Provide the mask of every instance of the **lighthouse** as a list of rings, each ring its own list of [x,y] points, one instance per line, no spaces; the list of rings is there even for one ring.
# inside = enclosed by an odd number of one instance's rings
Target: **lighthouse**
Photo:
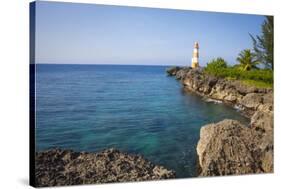
[[[192,60],[191,66],[192,68],[196,68],[199,67],[199,46],[198,42],[195,42],[194,45]]]

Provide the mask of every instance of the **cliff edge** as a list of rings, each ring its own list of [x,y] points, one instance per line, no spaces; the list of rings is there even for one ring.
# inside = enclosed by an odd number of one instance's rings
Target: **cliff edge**
[[[185,90],[190,91],[202,96],[203,100],[214,101],[220,101],[237,109],[244,115],[251,119],[250,125],[244,125],[237,121],[227,119],[217,123],[212,123],[202,127],[200,133],[200,139],[197,146],[197,152],[199,160],[200,170],[199,176],[235,175],[238,174],[265,173],[273,173],[273,153],[274,149],[273,140],[273,89],[250,87],[245,85],[238,81],[219,78],[205,74],[202,68],[192,69],[188,67],[182,68],[174,67],[167,70],[168,76],[173,76],[183,84]]]

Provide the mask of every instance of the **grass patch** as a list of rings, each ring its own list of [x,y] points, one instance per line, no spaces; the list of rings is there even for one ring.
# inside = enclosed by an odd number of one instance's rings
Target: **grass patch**
[[[273,83],[267,83],[262,81],[248,80],[240,80],[242,83],[248,86],[253,86],[259,88],[273,88]]]

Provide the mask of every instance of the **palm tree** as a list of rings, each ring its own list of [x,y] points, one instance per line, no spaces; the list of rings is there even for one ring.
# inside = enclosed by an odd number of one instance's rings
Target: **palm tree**
[[[250,49],[246,49],[242,51],[241,51],[238,56],[237,59],[238,62],[240,63],[239,66],[242,70],[247,71],[253,69],[253,68],[255,69],[259,68],[256,66],[260,63],[259,62],[254,53],[252,53]]]
[[[258,59],[259,57],[260,62],[264,64],[266,68],[271,68],[273,71],[274,65],[273,55],[274,47],[274,20],[273,16],[266,16],[266,18],[264,22],[261,27],[262,30],[260,35],[258,35],[255,37],[250,34],[251,37],[253,41],[253,45],[254,47],[253,49]]]

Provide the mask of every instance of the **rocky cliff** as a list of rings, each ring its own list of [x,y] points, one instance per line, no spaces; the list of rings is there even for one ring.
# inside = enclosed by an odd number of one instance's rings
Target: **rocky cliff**
[[[210,124],[202,127],[200,133],[200,139],[197,146],[197,151],[199,158],[199,162],[201,169],[200,175],[203,176],[229,175],[259,173],[265,173],[273,172],[273,135],[265,132],[259,132],[234,120],[224,120],[215,124]]]
[[[98,183],[121,182],[152,180],[166,179],[175,177],[175,172],[171,170],[168,170],[161,166],[155,165],[138,155],[132,155],[121,152],[115,149],[108,149],[98,153],[76,152],[69,150],[54,149],[36,153],[35,170],[36,179],[35,182],[37,187],[48,186],[59,186],[68,185],[87,184]]]
[[[200,139],[197,146],[197,153],[199,158],[200,172],[200,176],[230,175],[239,174],[262,173],[268,173],[273,172],[273,90],[246,86],[238,81],[232,81],[208,75],[204,73],[202,68],[195,69],[187,68],[181,68],[178,67],[167,70],[168,75],[174,76],[181,81],[185,89],[196,93],[202,96],[203,100],[214,101],[220,101],[233,107],[240,110],[243,114],[251,119],[250,125],[243,125],[237,121],[233,120],[224,120],[218,123],[209,124],[202,127],[200,133]]]
[[[174,67],[167,70],[168,75],[177,77],[175,78],[180,80],[184,86],[186,90],[192,91],[203,97],[207,100],[212,100],[221,101],[234,107],[241,110],[246,116],[250,117],[257,111],[273,111],[273,90],[271,89],[251,87],[244,85],[240,82],[235,80],[233,81],[215,77],[210,75],[204,74],[202,67],[197,69],[192,69],[188,67],[184,68]]]

